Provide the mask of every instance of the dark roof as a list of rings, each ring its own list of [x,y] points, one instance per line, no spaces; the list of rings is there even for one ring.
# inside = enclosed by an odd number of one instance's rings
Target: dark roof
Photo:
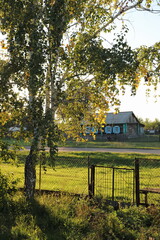
[[[106,119],[106,123],[109,124],[116,124],[131,123],[140,123],[138,119],[136,117],[132,111],[127,111],[129,112],[120,112],[116,114],[112,113],[108,113]]]

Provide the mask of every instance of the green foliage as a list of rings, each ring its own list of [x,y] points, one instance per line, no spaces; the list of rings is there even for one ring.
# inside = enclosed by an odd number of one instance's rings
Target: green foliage
[[[63,143],[59,143],[59,146],[62,147],[67,147],[84,148],[88,148],[88,152],[89,150],[89,148],[119,148],[126,149],[130,148],[151,149],[159,149],[159,136],[157,135],[146,135],[138,138],[128,139],[128,140],[123,142],[117,141],[113,141],[99,140],[87,141],[81,142],[83,141],[78,142],[74,141],[67,141]]]
[[[0,210],[3,211],[7,210],[7,207],[8,209],[10,203],[11,203],[13,195],[14,195],[17,189],[16,190],[17,181],[19,180],[15,180],[11,174],[9,175],[3,175],[0,170]]]
[[[18,151],[23,147],[19,145],[18,142],[13,142],[12,140],[12,147],[10,147],[10,143],[8,141],[4,140],[0,140],[0,161],[10,162],[15,163],[17,162],[17,151]]]
[[[152,219],[147,212],[146,209],[142,208],[132,207],[134,208],[124,209],[124,211],[118,211],[117,214],[123,221],[123,222],[127,228],[132,229],[130,230],[135,230],[135,229],[139,230],[144,226],[149,227],[151,223]]]
[[[82,121],[97,124],[102,120],[96,118],[95,114],[98,110],[99,114],[106,112],[110,105],[118,105],[119,103],[117,96],[119,92],[118,85],[124,90],[126,84],[132,85],[134,92],[139,82],[137,71],[144,67],[143,61],[148,61],[145,67],[147,72],[147,66],[153,68],[149,64],[153,60],[153,56],[158,57],[159,44],[148,50],[144,49],[137,53],[130,48],[125,41],[125,35],[127,30],[123,24],[122,31],[113,42],[112,47],[105,47],[100,34],[104,31],[108,33],[115,27],[114,20],[126,12],[133,8],[143,9],[144,5],[149,11],[153,1],[133,1],[129,2],[117,1],[107,1],[100,0],[91,2],[87,0],[82,2],[78,0],[76,1],[54,1],[48,0],[44,1],[8,1],[0,0],[2,22],[1,26],[1,31],[7,33],[7,39],[9,58],[5,65],[3,63],[1,76],[2,86],[1,92],[3,97],[1,105],[3,114],[9,114],[12,125],[27,125],[27,131],[24,135],[31,135],[33,138],[33,145],[37,148],[37,141],[39,142],[41,138],[46,141],[51,149],[51,156],[54,151],[57,139],[53,139],[54,135],[56,135],[57,129],[55,122],[55,113],[58,112],[60,120],[65,126],[59,126],[64,130],[68,129],[67,133],[77,137],[80,131],[79,126]],[[147,60],[145,60],[148,55],[145,51],[151,52],[151,57]],[[26,97],[22,96],[25,91]],[[154,58],[154,62],[159,60]],[[15,92],[15,87],[19,90]],[[52,134],[52,140],[49,139]]]
[[[155,130],[155,132],[159,133],[160,127],[160,120],[156,119],[154,121],[148,120],[150,119],[145,119],[143,122],[143,123],[145,126],[145,130]]]
[[[47,0],[43,1],[39,0],[0,0],[1,31],[7,35],[8,57],[6,64],[1,64],[1,88],[0,92],[1,96],[0,103],[0,126],[2,129],[2,138],[6,137],[10,126],[16,126],[20,127],[20,131],[14,135],[18,138],[31,138],[31,149],[27,159],[25,168],[26,178],[26,187],[32,186],[32,193],[36,179],[29,179],[29,172],[34,177],[35,166],[38,159],[40,150],[44,152],[44,146],[48,145],[51,161],[54,165],[54,156],[57,152],[57,142],[63,130],[69,138],[71,136],[78,140],[80,139],[80,133],[84,135],[86,125],[92,125],[98,128],[104,121],[104,113],[106,113],[111,105],[117,106],[119,103],[118,97],[119,91],[124,91],[127,84],[132,86],[133,94],[135,92],[141,77],[146,75],[147,70],[151,71],[156,69],[150,63],[153,59],[154,54],[158,55],[159,45],[155,45],[153,49],[147,50],[143,48],[140,52],[132,50],[127,44],[125,40],[125,35],[127,31],[123,23],[122,31],[115,38],[111,47],[106,45],[106,41],[102,41],[101,33],[109,34],[116,26],[115,20],[121,17],[123,18],[124,13],[132,9],[143,9],[151,10],[153,1],[136,0],[130,1],[114,0],[116,1],[95,0],[91,1],[87,0],[82,1],[78,0]],[[146,51],[149,51],[150,56],[149,60],[146,60]],[[152,82],[157,85],[157,79]],[[160,60],[155,57],[154,61]],[[27,168],[32,165],[32,169]]]
[[[85,199],[79,199],[69,196],[53,196],[45,195],[36,197],[35,201],[28,203],[21,195],[17,195],[8,209],[8,212],[1,211],[0,216],[0,239],[32,239],[39,239],[43,240],[47,239],[64,240],[62,239],[77,240],[97,240],[95,239],[101,240],[105,239],[112,240],[130,239],[133,240],[155,238],[155,240],[159,240],[159,226],[160,220],[159,209],[154,207],[147,208],[142,208],[132,207],[115,211],[112,207],[105,205],[105,209],[97,201]]]
[[[157,84],[159,81],[160,65],[159,66],[160,58],[160,42],[158,42],[151,46],[149,47],[143,46],[138,49],[138,58],[140,62],[139,69],[140,67],[140,72],[145,74],[145,79],[146,85],[150,86],[153,85],[155,90],[157,88]],[[150,92],[149,88],[148,87],[148,92]]]

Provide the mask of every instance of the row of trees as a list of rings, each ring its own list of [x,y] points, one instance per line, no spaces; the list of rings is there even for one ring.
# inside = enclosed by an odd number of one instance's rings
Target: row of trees
[[[160,133],[160,120],[158,119],[153,120],[153,121],[149,119],[144,119],[146,120],[141,120],[141,122],[146,126],[144,128],[146,132],[149,130],[154,130],[155,133]]]
[[[127,44],[125,40],[126,28],[122,21],[122,30],[114,39],[110,46],[107,45],[107,37],[112,31],[116,27],[115,20],[122,20],[124,15],[128,11],[133,9],[146,11],[152,11],[152,5],[158,6],[157,2],[153,0],[61,0],[0,0],[1,32],[6,34],[8,50],[9,56],[7,62],[1,62],[1,88],[0,92],[1,124],[2,129],[1,136],[3,138],[10,120],[21,127],[23,136],[32,138],[30,152],[26,159],[25,170],[25,191],[28,198],[32,198],[34,195],[36,176],[35,167],[38,160],[40,149],[44,151],[46,144],[49,148],[50,162],[54,162],[54,156],[57,151],[56,143],[60,136],[60,131],[67,131],[67,134],[75,138],[79,138],[79,132],[82,132],[81,124],[82,122],[85,130],[85,124],[92,123],[92,125],[97,125],[102,123],[104,114],[109,110],[110,105],[119,106],[119,102],[118,95],[120,91],[125,92],[125,86],[128,85],[132,86],[132,92],[134,95],[142,77],[146,77],[146,84],[157,86],[159,73],[159,56],[160,42],[149,48],[143,47],[133,50]],[[29,126],[25,132],[23,125],[27,123]]]

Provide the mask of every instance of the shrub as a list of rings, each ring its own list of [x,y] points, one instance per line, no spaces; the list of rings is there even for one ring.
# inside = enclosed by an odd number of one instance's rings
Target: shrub
[[[12,173],[11,175],[3,175],[0,170],[0,207],[1,209],[4,205],[5,204],[9,201],[10,201],[12,197],[16,191],[17,179],[16,181],[12,179],[13,177]]]

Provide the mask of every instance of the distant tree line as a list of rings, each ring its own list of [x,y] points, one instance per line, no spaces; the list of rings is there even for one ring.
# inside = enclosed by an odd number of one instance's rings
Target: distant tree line
[[[148,133],[152,133],[151,131],[153,130],[153,134],[154,133],[159,134],[160,132],[160,120],[156,118],[154,119],[156,120],[151,120],[147,118],[145,120],[141,119],[140,118],[140,122],[144,124],[145,125],[144,128],[145,132]]]

